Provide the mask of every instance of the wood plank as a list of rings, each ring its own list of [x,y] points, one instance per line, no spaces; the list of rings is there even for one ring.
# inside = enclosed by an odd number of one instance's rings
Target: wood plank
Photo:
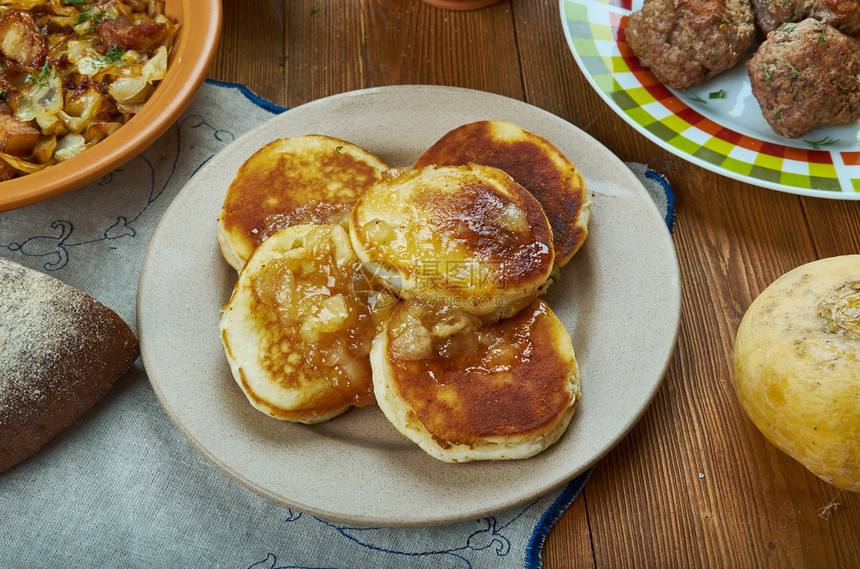
[[[860,233],[857,229],[860,225],[860,204],[856,201],[847,201],[816,198],[802,198],[801,203],[807,226],[812,238],[816,253],[819,258],[860,253]]]
[[[714,196],[713,174],[702,171],[686,174],[694,183],[676,189],[679,205],[675,240],[684,281],[683,312],[678,355],[654,404],[631,435],[604,460],[586,490],[595,554],[599,566],[629,564],[639,567],[684,566],[780,567],[791,566],[839,567],[845,560],[846,545],[836,546],[847,535],[857,535],[856,495],[840,494],[841,508],[854,511],[821,525],[817,510],[826,506],[837,492],[816,480],[799,465],[768,443],[744,416],[732,387],[731,354],[736,328],[748,304],[774,277],[815,255],[810,236],[796,230],[805,224],[797,197],[719,179],[719,195]],[[858,553],[856,541],[849,547],[854,555]]]
[[[285,100],[285,88],[283,78],[285,67],[284,41],[285,37],[283,0],[247,0],[242,2],[222,2],[223,12],[222,34],[217,53],[209,74],[209,78],[247,85],[258,95],[277,104],[283,105]]]
[[[510,6],[507,2],[472,13],[441,10],[416,0],[323,3],[305,0],[288,3],[289,30],[288,39],[289,65],[287,77],[288,105],[293,106],[323,97],[352,90],[396,84],[424,84],[455,85],[523,98],[516,46],[512,30]]]
[[[590,531],[588,521],[588,510],[587,501],[584,495],[579,495],[561,518],[556,523],[546,540],[542,554],[543,567],[547,569],[552,568],[565,568],[592,569],[596,566],[592,552]]]

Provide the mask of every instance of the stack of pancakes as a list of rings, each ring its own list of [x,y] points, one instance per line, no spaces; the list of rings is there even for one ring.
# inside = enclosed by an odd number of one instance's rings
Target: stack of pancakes
[[[262,148],[244,164],[229,187],[218,223],[218,237],[225,259],[240,272],[233,295],[222,311],[221,332],[223,347],[237,383],[255,407],[276,418],[306,423],[324,422],[351,408],[376,403],[394,427],[435,458],[449,462],[530,457],[557,441],[566,429],[581,397],[580,374],[569,335],[548,305],[539,298],[586,239],[591,201],[585,182],[575,166],[548,140],[505,121],[479,121],[453,129],[427,150],[411,167],[390,168],[370,152],[346,141],[314,134],[275,141]]]

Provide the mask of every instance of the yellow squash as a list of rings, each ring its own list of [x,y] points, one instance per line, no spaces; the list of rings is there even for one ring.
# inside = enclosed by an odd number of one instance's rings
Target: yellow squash
[[[811,262],[789,271],[771,284],[753,302],[742,319],[734,345],[735,386],[741,403],[749,417],[768,440],[801,463],[819,478],[837,487],[852,491],[860,491],[860,255],[844,255]]]

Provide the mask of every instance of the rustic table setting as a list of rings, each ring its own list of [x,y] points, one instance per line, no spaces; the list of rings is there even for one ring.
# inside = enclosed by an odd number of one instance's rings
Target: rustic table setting
[[[550,532],[544,550],[544,567],[812,567],[849,567],[860,558],[860,503],[856,495],[827,485],[768,443],[745,416],[732,387],[732,347],[739,321],[754,298],[781,274],[815,259],[858,252],[860,209],[854,201],[807,197],[761,188],[707,170],[673,155],[635,131],[601,100],[576,63],[564,36],[557,2],[512,0],[474,11],[443,10],[416,1],[306,2],[259,1],[226,4],[222,41],[209,77],[244,84],[260,97],[290,108],[319,98],[361,88],[401,84],[457,85],[504,95],[542,108],[583,129],[625,161],[645,163],[666,176],[674,192],[676,221],[673,236],[681,270],[682,310],[677,347],[663,384],[645,415],[627,437],[597,464],[585,488]]]
[[[376,87],[425,85],[466,88],[527,103],[579,128],[656,186],[649,187],[670,228],[680,276],[680,325],[662,383],[640,418],[618,444],[567,485],[529,504],[481,521],[490,525],[477,532],[468,523],[432,530],[382,532],[311,516],[264,499],[229,479],[192,448],[159,407],[140,361],[107,399],[38,455],[0,478],[0,513],[12,522],[0,529],[0,558],[12,567],[59,547],[77,561],[117,562],[120,551],[127,566],[175,566],[179,559],[233,567],[399,566],[506,567],[522,558],[529,568],[639,567],[854,567],[860,560],[860,498],[826,483],[767,441],[743,411],[733,385],[733,346],[740,321],[753,300],[780,275],[814,260],[860,251],[860,206],[855,199],[835,199],[762,187],[692,163],[634,129],[600,96],[571,51],[558,1],[504,0],[476,10],[447,10],[416,0],[336,1],[226,0],[219,48],[207,81],[189,110],[160,141],[121,169],[82,190],[0,216],[0,255],[43,271],[93,295],[134,325],[137,278],[153,231],[184,184],[242,133],[289,110],[327,97]],[[439,548],[412,546],[412,539],[438,540]]]

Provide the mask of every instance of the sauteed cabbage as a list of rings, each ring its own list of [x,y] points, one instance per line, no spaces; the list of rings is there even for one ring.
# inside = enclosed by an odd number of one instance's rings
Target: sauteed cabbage
[[[34,172],[76,155],[107,137],[130,119],[149,98],[156,85],[166,74],[169,57],[178,27],[164,13],[164,0],[0,0],[0,181]]]

